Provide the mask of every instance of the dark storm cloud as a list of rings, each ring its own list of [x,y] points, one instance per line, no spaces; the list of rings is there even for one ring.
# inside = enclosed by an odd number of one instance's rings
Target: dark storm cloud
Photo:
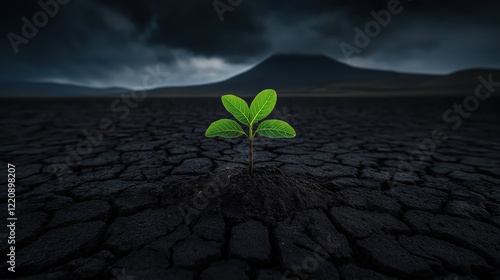
[[[365,24],[373,20],[371,12],[387,8],[388,1],[307,0],[271,1],[243,0],[241,4],[223,14],[224,21],[220,21],[212,0],[159,1],[153,0],[138,1],[130,0],[71,0],[68,4],[60,5],[58,13],[48,21],[28,43],[19,44],[19,53],[15,54],[7,36],[11,31],[21,36],[22,16],[32,20],[33,14],[41,10],[36,0],[31,2],[11,1],[4,4],[1,31],[5,37],[0,48],[2,63],[0,74],[2,80],[47,80],[101,86],[115,85],[138,86],[145,67],[149,65],[159,65],[171,74],[166,84],[188,84],[219,80],[246,69],[271,53],[280,52],[323,53],[344,61],[344,56],[339,46],[342,41],[353,45],[354,27],[364,28]],[[416,1],[402,0],[403,12],[393,16],[390,24],[351,60],[354,65],[405,71],[432,72],[447,72],[469,67],[500,67],[499,40],[500,20],[496,13],[500,7],[499,1]]]
[[[228,12],[224,14],[225,21],[221,23],[212,4],[212,1],[199,1],[194,0],[180,1],[134,1],[102,0],[103,4],[118,11],[132,22],[142,31],[149,32],[148,43],[168,46],[174,48],[186,49],[196,54],[211,56],[221,56],[231,58],[236,58],[240,56],[247,56],[261,53],[268,48],[264,35],[265,27],[258,12],[255,7],[243,4],[239,6],[237,12],[232,13]]]

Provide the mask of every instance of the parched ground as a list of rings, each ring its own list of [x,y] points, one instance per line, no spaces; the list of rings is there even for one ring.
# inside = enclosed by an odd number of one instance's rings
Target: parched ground
[[[481,101],[477,110],[459,117],[450,114],[450,125],[443,120],[443,114],[456,103],[462,104],[463,97],[444,98],[279,98],[274,116],[293,124],[298,137],[291,140],[268,140],[260,138],[256,144],[256,167],[270,173],[271,181],[281,177],[291,188],[276,183],[278,190],[269,196],[230,191],[234,172],[247,163],[247,144],[242,140],[206,139],[203,134],[210,122],[228,116],[218,99],[146,99],[135,108],[119,103],[111,110],[112,99],[80,100],[1,100],[1,135],[2,181],[7,182],[7,162],[16,166],[16,274],[7,271],[6,256],[8,231],[2,225],[0,276],[27,279],[319,279],[383,279],[402,278],[467,279],[500,278],[500,99]],[[240,200],[230,201],[234,197],[260,205],[280,207],[279,216],[229,212],[218,206],[225,203],[237,210]],[[115,129],[92,139],[93,145],[86,144],[85,129],[95,137],[106,117]],[[7,188],[4,182],[0,212],[7,224]],[[310,192],[297,191],[312,186],[320,191],[320,196],[308,201]],[[253,187],[265,190],[265,180]]]

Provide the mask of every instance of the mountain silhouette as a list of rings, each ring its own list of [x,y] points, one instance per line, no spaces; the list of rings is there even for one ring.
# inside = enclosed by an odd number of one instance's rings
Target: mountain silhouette
[[[195,86],[179,87],[171,87],[153,90],[153,92],[165,94],[178,94],[182,93],[207,94],[211,93],[215,94],[234,93],[249,94],[256,93],[265,88],[271,88],[283,92],[301,92],[343,83],[357,82],[362,83],[373,81],[390,83],[395,80],[420,80],[425,80],[437,77],[430,75],[407,74],[390,71],[384,71],[360,68],[351,66],[337,61],[329,57],[322,55],[279,54],[271,56],[247,71],[223,81],[215,83]]]
[[[342,94],[349,95],[415,95],[470,94],[477,84],[479,75],[486,77],[491,74],[495,77],[500,77],[500,69],[467,69],[455,72],[448,75],[434,75],[412,74],[361,68],[348,65],[323,55],[279,54],[269,57],[247,71],[222,81],[203,85],[156,88],[148,91],[151,96],[219,96],[229,93],[241,95],[254,95],[264,89],[273,88],[281,94],[301,95],[302,96]],[[0,96],[52,96],[56,97],[79,96],[115,96],[130,90],[122,88],[113,88],[99,89],[87,87],[46,83],[20,82],[0,83]]]
[[[128,89],[116,87],[102,88],[97,88],[74,85],[62,84],[46,82],[28,82],[17,81],[13,82],[0,82],[0,97],[93,97],[112,96],[129,91]]]
[[[407,76],[407,74],[400,74],[395,72],[372,70],[353,67],[339,62],[326,56],[320,55],[274,55],[265,60],[250,70],[237,76],[223,82],[224,86],[248,88],[253,86],[268,87],[279,89],[290,89],[308,87],[316,87],[340,82],[370,80],[386,79],[403,76]]]

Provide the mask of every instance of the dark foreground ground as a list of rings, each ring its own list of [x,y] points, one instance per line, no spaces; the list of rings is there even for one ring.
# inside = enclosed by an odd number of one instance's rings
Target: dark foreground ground
[[[1,214],[7,225],[7,162],[16,166],[16,231],[15,274],[7,271],[6,256],[8,231],[1,225],[2,278],[43,279],[350,279],[434,278],[453,279],[500,278],[500,254],[500,101],[492,98],[481,102],[477,110],[461,118],[450,115],[456,131],[443,120],[442,114],[465,99],[455,98],[348,98],[279,99],[274,117],[286,120],[296,128],[297,138],[290,140],[258,140],[256,147],[257,176],[252,180],[242,172],[247,157],[247,145],[243,140],[205,139],[204,131],[211,121],[228,116],[218,99],[147,99],[125,116],[123,103],[114,113],[110,107],[114,100],[1,100],[1,138],[0,155],[2,162]],[[115,130],[93,140],[94,146],[85,145],[84,128],[95,136],[101,120],[107,116],[112,122]],[[433,129],[444,127],[444,134],[433,138]],[[418,155],[409,164],[408,155]],[[419,149],[427,154],[418,158]],[[251,188],[247,195],[242,186]],[[417,146],[425,140],[426,146]]]

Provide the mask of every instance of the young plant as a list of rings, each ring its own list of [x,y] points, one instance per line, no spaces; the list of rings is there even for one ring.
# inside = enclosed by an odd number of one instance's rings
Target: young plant
[[[250,176],[253,176],[253,144],[256,134],[270,138],[292,138],[296,136],[295,130],[286,122],[279,120],[266,120],[261,122],[255,131],[253,130],[254,126],[269,115],[274,109],[277,99],[277,95],[275,91],[271,89],[267,89],[262,91],[255,97],[250,106],[241,98],[230,94],[222,96],[222,102],[226,110],[230,113],[242,124],[248,127],[248,131],[244,131],[240,124],[233,120],[229,119],[221,119],[212,123],[206,131],[205,136],[210,137],[236,138],[245,135],[249,140],[249,162],[248,167]]]

